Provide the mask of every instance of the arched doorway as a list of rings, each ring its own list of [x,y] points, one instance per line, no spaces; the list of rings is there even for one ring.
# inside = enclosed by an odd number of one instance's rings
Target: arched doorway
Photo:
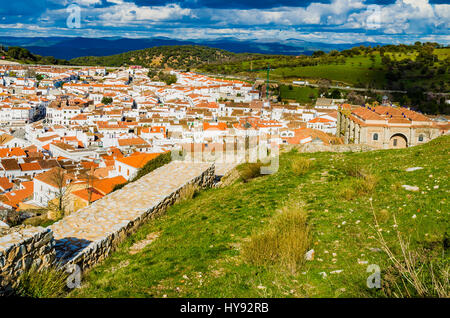
[[[397,133],[399,134],[395,134],[390,138],[389,147],[390,148],[406,148],[408,145],[406,136],[403,135],[403,134]]]

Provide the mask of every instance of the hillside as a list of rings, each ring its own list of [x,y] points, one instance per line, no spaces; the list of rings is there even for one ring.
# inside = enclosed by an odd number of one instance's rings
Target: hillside
[[[151,221],[126,240],[108,259],[88,273],[81,288],[70,293],[68,297],[380,297],[449,296],[448,278],[450,237],[448,159],[450,148],[450,136],[444,136],[424,145],[406,149],[377,151],[361,153],[302,153],[292,150],[281,154],[279,171],[272,175],[256,177],[250,180],[248,170],[241,168],[241,174],[248,182],[238,180],[226,187],[203,191],[189,199],[170,208],[164,216]],[[365,285],[369,274],[367,268],[372,263],[381,268],[381,289],[370,289]],[[402,267],[407,260],[415,271],[423,266],[414,287],[407,281],[413,273]],[[400,263],[394,263],[387,257],[386,251],[391,251]],[[420,191],[407,191],[401,185],[418,186]],[[313,249],[314,253],[309,261],[304,261],[305,252]],[[400,243],[410,242],[405,248],[406,258],[402,255]],[[447,283],[441,288],[436,288],[436,280]]]
[[[71,59],[69,62],[75,65],[96,65],[111,66],[134,65],[141,65],[147,67],[184,69],[209,63],[220,62],[241,61],[258,55],[256,54],[238,54],[219,49],[204,46],[190,45],[182,46],[165,46],[155,47],[108,56],[90,56]]]
[[[32,53],[28,50],[24,48],[20,47],[11,46],[6,48],[0,44],[0,55],[5,57],[6,60],[23,64],[32,64],[55,65],[66,65],[69,63],[65,60],[57,59],[52,56],[42,56]]]
[[[333,50],[341,50],[350,48],[354,46],[367,45],[378,45],[370,42],[350,44],[351,43],[343,43],[339,44],[331,43],[310,42],[296,39],[290,39],[281,43],[278,41],[272,41],[266,42],[247,40],[241,40],[237,38],[228,37],[222,38],[216,38],[212,40],[204,39],[187,39],[183,40],[164,37],[138,38],[105,37],[99,38],[73,37],[63,37],[59,36],[41,37],[0,36],[0,43],[10,46],[18,46],[26,48],[36,54],[45,56],[51,55],[57,58],[69,60],[68,59],[85,56],[104,56],[153,47],[173,45],[199,45],[217,48],[237,53],[251,52],[252,53],[294,55],[305,54],[309,55],[318,50],[322,50],[326,52]]]
[[[298,80],[299,78],[316,80],[325,79],[332,81],[333,83],[365,88],[394,89],[406,90],[418,87],[439,92],[448,92],[450,79],[448,69],[450,65],[450,49],[440,47],[433,43],[416,45],[389,45],[381,47],[357,47],[347,50],[326,53],[318,51],[311,56],[300,56],[264,57],[255,59],[251,61],[236,61],[203,65],[200,69],[206,72],[265,78],[265,71],[252,72],[251,69],[256,70],[271,67],[271,80],[286,81]]]

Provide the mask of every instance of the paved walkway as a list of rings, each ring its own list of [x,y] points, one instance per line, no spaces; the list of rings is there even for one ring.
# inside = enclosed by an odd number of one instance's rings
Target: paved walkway
[[[81,251],[93,242],[102,241],[108,236],[126,227],[132,222],[137,220],[177,190],[206,171],[212,166],[208,163],[196,163],[172,162],[162,167],[157,169],[135,182],[129,184],[120,190],[112,193],[85,208],[75,212],[51,226],[56,242],[56,255],[63,263],[73,258]]]

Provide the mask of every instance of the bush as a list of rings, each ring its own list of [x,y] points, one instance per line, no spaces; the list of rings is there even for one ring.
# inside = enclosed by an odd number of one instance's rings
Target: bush
[[[364,196],[372,194],[375,189],[378,179],[377,177],[371,174],[367,174],[366,176],[359,178],[352,178],[350,182],[343,187],[340,192],[341,197],[342,197],[346,200],[351,200],[356,197],[360,196]]]
[[[245,183],[251,180],[260,176],[261,176],[261,171],[262,163],[258,162],[259,163],[246,163],[242,164],[237,167],[239,174],[244,183]]]
[[[363,178],[367,173],[366,169],[363,168],[360,163],[344,162],[337,169],[341,171],[347,176],[359,178]]]
[[[243,256],[245,260],[254,265],[273,265],[278,264],[294,273],[304,263],[304,256],[310,243],[309,234],[309,227],[307,223],[307,215],[298,202],[284,207],[279,215],[278,214],[263,232],[252,235],[250,241],[243,246]]]
[[[308,172],[313,165],[313,162],[310,160],[306,158],[300,158],[302,157],[294,159],[291,163],[291,168],[294,174],[299,176],[302,175],[303,175]]]
[[[195,184],[188,184],[188,185],[181,189],[179,197],[177,200],[177,203],[186,201],[191,199],[195,197],[199,190],[199,186]]]
[[[381,288],[387,297],[429,297],[450,298],[450,281],[449,279],[450,267],[448,260],[445,255],[445,247],[443,243],[435,254],[421,246],[413,248],[410,242],[410,238],[404,238],[400,231],[395,229],[397,240],[390,245],[385,239],[381,231],[376,231],[378,243],[389,258],[390,264],[385,273]],[[379,213],[376,213],[371,203],[376,229],[380,229],[379,220]],[[394,215],[394,224],[398,223]]]
[[[61,297],[67,292],[66,281],[69,275],[62,270],[59,270],[53,267],[37,270],[36,266],[31,268],[31,269],[21,274],[18,280],[18,285],[14,292],[18,295],[16,296],[39,298],[52,298]]]

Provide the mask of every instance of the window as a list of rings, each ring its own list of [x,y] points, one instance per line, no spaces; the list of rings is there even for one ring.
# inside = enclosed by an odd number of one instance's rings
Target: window
[[[419,142],[421,142],[425,139],[424,138],[422,134],[421,135],[420,134],[418,138]]]
[[[393,142],[393,146],[397,146],[397,139],[394,139]]]
[[[376,141],[378,140],[378,133],[374,133],[373,136],[373,140]]]

